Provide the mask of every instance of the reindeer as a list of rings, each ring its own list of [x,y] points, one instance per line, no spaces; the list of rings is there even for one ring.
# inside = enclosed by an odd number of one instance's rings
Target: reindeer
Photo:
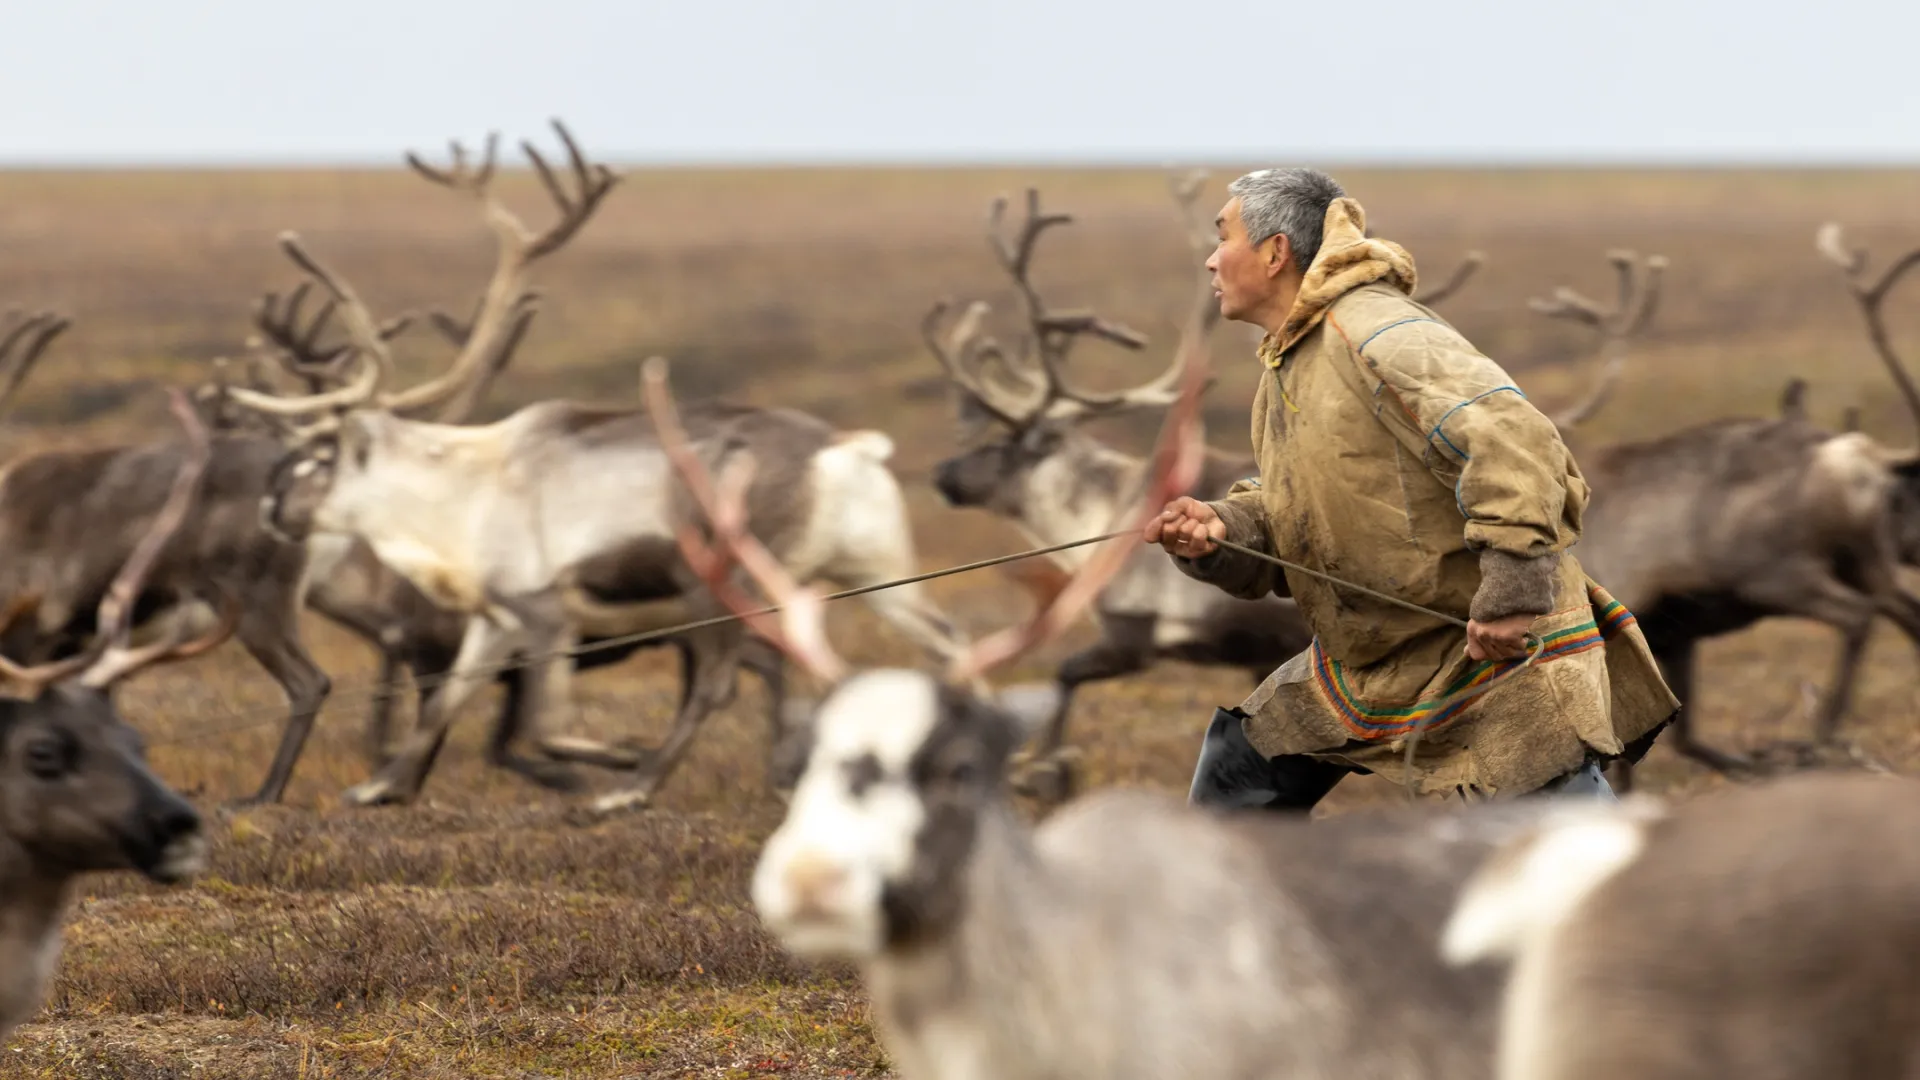
[[[1594,804],[1526,829],[1482,862],[1455,902],[1442,937],[1442,957],[1462,971],[1504,971],[1506,979],[1495,1070],[1497,1080],[1581,1080],[1628,1076],[1652,1080],[1716,1076],[1764,1076],[1774,1080],[1905,1080],[1920,1057],[1920,926],[1912,899],[1920,893],[1920,862],[1911,839],[1920,826],[1920,785],[1909,779],[1857,772],[1800,775],[1712,792],[1676,806],[1636,795],[1619,804]]]
[[[368,642],[378,651],[380,666],[366,737],[367,754],[376,768],[387,759],[401,670],[413,675],[423,715],[457,656],[466,621],[462,613],[438,607],[406,578],[380,562],[370,546],[357,538],[323,533],[308,537],[307,606]],[[484,217],[501,222],[495,277],[555,249],[580,230],[619,177],[587,160],[563,123],[552,123],[570,158],[571,190],[529,143],[522,145],[559,212],[544,238],[526,243],[531,231],[487,192],[495,173],[498,136],[491,133],[479,166],[467,169],[465,148],[454,143],[455,170],[432,168],[412,153],[405,156],[410,168],[430,182],[478,198]],[[275,392],[267,373],[276,368],[303,384],[310,394],[338,386],[355,352],[351,341],[321,344],[337,330],[338,305],[329,299],[309,316],[303,310],[315,283],[307,278],[283,298],[270,290],[254,306],[248,384],[257,392]],[[506,309],[490,350],[473,361],[455,359],[453,366],[474,372],[443,400],[399,410],[402,415],[448,424],[465,424],[515,354],[540,306],[540,294],[522,283],[506,289],[496,283],[464,320],[438,309],[426,320],[458,350],[469,350],[491,306]],[[487,760],[544,786],[573,791],[579,778],[563,764],[516,755],[512,742],[532,702],[521,667],[509,665],[495,675],[506,693],[487,745]],[[615,663],[646,647],[665,645],[685,645],[673,639],[604,644],[634,629],[618,618],[583,628],[583,651],[572,661],[576,672]],[[280,430],[259,414],[232,408],[224,393],[227,361],[215,360],[216,377],[199,395],[217,427],[229,430],[252,427],[272,434]],[[758,639],[748,638],[740,660],[769,687],[775,731],[786,708],[782,667],[778,654]],[[380,324],[379,339],[392,343],[416,318],[405,312]]]
[[[186,469],[191,446],[175,440],[24,454],[0,468],[0,604],[15,604],[31,596],[34,607],[11,620],[0,635],[0,653],[20,663],[47,663],[72,654],[100,630],[93,618],[114,577],[161,511],[167,479]],[[129,617],[144,630],[185,633],[216,620],[220,611],[238,610],[233,636],[282,688],[290,707],[287,727],[267,781],[249,802],[278,798],[301,745],[330,689],[330,681],[308,653],[298,633],[299,593],[307,558],[300,546],[283,543],[259,527],[257,507],[279,452],[276,442],[248,436],[215,436],[198,498],[153,566],[140,576],[145,588],[133,601]],[[0,367],[7,370],[0,408],[13,397],[67,319],[43,312],[16,324],[0,338]]]
[[[810,755],[783,822],[765,842],[750,882],[757,917],[786,950],[803,959],[857,964],[888,1054],[906,1080],[1198,1077],[1448,1080],[1484,1077],[1491,1063],[1500,984],[1494,972],[1454,970],[1436,956],[1441,925],[1456,888],[1481,858],[1567,797],[1532,797],[1440,811],[1344,815],[1311,823],[1302,815],[1244,815],[1194,808],[1164,794],[1135,790],[1085,794],[1031,829],[1016,811],[1004,781],[1008,758],[1025,737],[1020,720],[967,685],[1071,625],[1129,560],[1140,539],[1127,536],[1094,552],[1050,605],[952,659],[943,675],[901,669],[851,670],[827,645],[818,594],[799,587],[747,528],[759,454],[744,450],[715,463],[683,433],[665,388],[664,364],[651,366],[647,393],[664,446],[711,525],[678,532],[687,559],[713,591],[829,689],[818,709]],[[1134,530],[1177,492],[1191,490],[1205,467],[1196,418],[1205,365],[1198,327],[1190,325],[1179,353],[1185,366],[1147,473],[1115,519]],[[776,626],[734,582],[741,567],[782,610]]]
[[[671,550],[671,529],[680,509],[664,489],[665,460],[640,410],[557,401],[537,402],[491,424],[452,426],[402,414],[453,390],[482,365],[464,358],[482,353],[472,342],[450,372],[418,388],[383,390],[394,363],[373,314],[337,273],[319,263],[291,232],[282,236],[282,249],[338,305],[357,365],[341,387],[309,394],[279,394],[229,386],[223,393],[236,405],[280,420],[286,449],[261,512],[272,530],[301,539],[321,533],[357,538],[437,605],[465,617],[460,648],[447,678],[410,735],[373,777],[344,794],[355,805],[408,801],[417,794],[459,708],[516,651],[530,656],[530,739],[546,757],[630,771],[629,785],[594,802],[597,812],[645,805],[685,753],[703,717],[731,699],[742,646],[739,626],[704,626],[681,635],[688,658],[683,701],[666,741],[657,747],[617,745],[561,734],[561,716],[570,709],[571,660],[585,619],[666,630],[716,610]],[[754,492],[755,511],[797,573],[860,587],[906,576],[917,568],[899,485],[885,466],[893,445],[882,432],[837,430],[805,412],[712,402],[698,412],[699,437],[717,447],[737,439],[785,465]],[[944,656],[962,647],[962,636],[919,588],[905,586],[868,594],[868,603],[922,647]],[[514,289],[495,287],[475,325],[498,332]],[[489,217],[522,252],[539,253],[549,246],[500,213]],[[491,205],[491,196],[457,165],[447,176]]]
[[[0,658],[0,673],[15,696],[0,698],[0,1041],[37,1010],[57,966],[74,879],[89,871],[134,870],[159,883],[180,883],[201,871],[208,847],[200,817],[192,806],[149,770],[139,734],[123,720],[110,699],[115,683],[150,664],[189,657],[214,647],[234,631],[233,610],[204,638],[186,641],[177,623],[155,641],[135,646],[131,632],[134,608],[148,576],[186,520],[212,452],[207,430],[199,424],[185,396],[174,391],[171,404],[189,434],[167,495],[105,591],[94,620],[98,631],[80,652],[52,662],[25,666]],[[42,599],[34,594],[15,594],[0,622],[12,623]]]
[[[1607,357],[1598,381],[1579,403],[1553,416],[1581,462],[1593,492],[1575,551],[1586,570],[1634,613],[1675,695],[1692,706],[1694,655],[1700,640],[1745,628],[1763,617],[1789,615],[1815,619],[1841,629],[1843,640],[1830,686],[1815,711],[1818,745],[1834,740],[1875,615],[1885,614],[1920,645],[1920,603],[1897,585],[1897,554],[1891,544],[1889,505],[1897,489],[1920,473],[1920,456],[1890,452],[1859,433],[1834,435],[1807,423],[1787,395],[1780,418],[1735,418],[1696,425],[1662,438],[1596,447],[1581,445],[1574,430],[1598,412],[1619,379],[1630,339],[1645,328],[1657,303],[1665,260],[1655,255],[1641,269],[1634,253],[1616,250],[1607,256],[1616,270],[1619,300],[1610,310],[1566,287],[1531,306],[1545,315],[1574,320],[1599,330]],[[1752,760],[1703,744],[1693,735],[1685,707],[1672,721],[1677,751],[1718,771],[1749,768]],[[1652,739],[1617,763],[1618,787],[1630,787],[1632,766]]]
[[[995,199],[988,216],[989,245],[1020,295],[1029,331],[1016,358],[982,330],[989,306],[975,301],[943,334],[939,331],[954,302],[943,299],[923,320],[923,339],[957,390],[968,449],[936,464],[933,484],[950,506],[986,509],[1008,520],[1036,545],[1062,544],[1106,530],[1144,473],[1145,462],[1102,443],[1079,427],[1086,421],[1134,410],[1165,408],[1178,388],[1178,367],[1141,386],[1115,394],[1092,394],[1068,385],[1063,374],[1070,349],[1082,335],[1138,350],[1146,344],[1139,332],[1082,311],[1049,310],[1030,277],[1038,239],[1050,228],[1072,222],[1069,214],[1041,212],[1038,192],[1029,188],[1025,218],[1009,240],[1003,227],[1006,199]],[[1063,750],[1067,718],[1076,689],[1086,683],[1136,674],[1165,659],[1244,669],[1255,684],[1310,643],[1312,635],[1291,599],[1275,596],[1249,601],[1233,598],[1178,571],[1160,552],[1137,552],[1092,610],[1102,637],[1062,661],[1025,786],[1044,801],[1057,802],[1070,795],[1076,758]],[[1219,498],[1234,481],[1256,470],[1252,456],[1209,449],[1193,496]],[[1191,246],[1202,256],[1216,243],[1210,228],[1196,225],[1192,211],[1203,174],[1191,174],[1173,184]],[[1208,333],[1218,321],[1218,302],[1205,273],[1200,275],[1192,315]],[[1420,297],[1433,303],[1459,290],[1483,259],[1474,251],[1440,287]],[[1024,583],[1046,604],[1059,585],[1028,572]],[[1050,556],[1062,572],[1076,569],[1088,557],[1082,548]],[[989,377],[989,366],[1012,378],[1013,386]]]
[[[957,392],[967,449],[936,464],[932,484],[950,507],[989,509],[1039,546],[1063,543],[1107,531],[1145,475],[1146,462],[1102,443],[1079,427],[1086,420],[1169,406],[1179,390],[1179,362],[1151,381],[1118,393],[1095,394],[1070,386],[1063,374],[1069,351],[1085,335],[1137,351],[1147,343],[1140,332],[1083,311],[1056,311],[1048,307],[1029,276],[1038,241],[1048,229],[1072,222],[1070,214],[1042,213],[1038,191],[1027,190],[1026,217],[1009,240],[1004,234],[1005,197],[994,199],[988,220],[990,246],[1021,297],[1029,332],[1016,356],[983,331],[989,305],[977,300],[941,332],[954,303],[943,299],[923,318],[922,337]],[[1065,800],[1075,787],[1076,758],[1064,751],[1066,723],[1075,690],[1082,684],[1134,674],[1165,658],[1244,669],[1256,683],[1287,657],[1305,648],[1312,636],[1290,598],[1238,601],[1181,573],[1160,552],[1137,550],[1091,611],[1102,632],[1099,640],[1067,657],[1058,668],[1048,715],[1035,740],[1030,791],[1047,803]],[[1250,456],[1208,449],[1194,492],[1217,494],[1256,468]],[[1207,336],[1218,321],[1218,303],[1203,279],[1190,316]],[[1049,556],[1064,572],[1078,570],[1091,557],[1080,547]],[[1176,191],[1183,206],[1190,206],[1197,184]],[[989,366],[1011,378],[995,380]]]

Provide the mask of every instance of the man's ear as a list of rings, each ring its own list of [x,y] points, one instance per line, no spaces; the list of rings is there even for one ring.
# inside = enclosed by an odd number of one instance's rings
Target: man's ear
[[[1267,248],[1264,270],[1270,278],[1280,276],[1291,263],[1292,259],[1290,240],[1284,233],[1276,233],[1263,247]]]

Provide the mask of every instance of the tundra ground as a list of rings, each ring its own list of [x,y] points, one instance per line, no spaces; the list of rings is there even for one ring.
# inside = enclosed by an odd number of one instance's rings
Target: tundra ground
[[[573,804],[481,766],[477,739],[496,692],[470,707],[418,806],[347,811],[337,793],[365,775],[359,748],[373,670],[372,650],[312,615],[309,637],[336,686],[285,805],[217,817],[214,867],[194,887],[162,890],[124,877],[88,879],[48,1009],[0,1052],[0,1077],[881,1077],[887,1070],[853,974],[796,965],[758,929],[746,899],[746,877],[781,808],[761,784],[765,697],[750,676],[649,812],[586,823]],[[892,434],[927,570],[1027,546],[1010,527],[938,504],[926,475],[951,444],[950,403],[916,336],[919,315],[942,294],[992,299],[1009,334],[1014,306],[979,232],[987,199],[1030,182],[1079,221],[1045,242],[1034,275],[1056,305],[1093,306],[1154,336],[1143,357],[1089,346],[1073,363],[1085,383],[1113,387],[1157,371],[1197,274],[1159,173],[1034,171],[633,171],[575,243],[535,275],[548,301],[487,414],[546,396],[637,397],[639,359],[667,354],[678,393],[792,406]],[[1662,310],[1592,438],[1642,438],[1716,416],[1770,412],[1788,375],[1807,377],[1816,418],[1860,405],[1867,431],[1907,446],[1914,428],[1870,351],[1837,274],[1813,253],[1814,228],[1834,217],[1881,262],[1920,237],[1906,172],[1406,172],[1338,170],[1379,234],[1406,243],[1432,278],[1477,246],[1490,262],[1443,311],[1545,404],[1571,399],[1591,370],[1586,337],[1526,311],[1525,300],[1564,283],[1608,297],[1607,247],[1664,253],[1674,262]],[[214,355],[240,355],[250,301],[296,280],[272,238],[293,227],[385,314],[424,305],[464,310],[485,275],[489,239],[467,203],[399,172],[0,174],[0,303],[60,309],[75,318],[0,431],[6,455],[164,432],[163,386],[201,380]],[[273,684],[230,644],[197,661],[140,675],[121,694],[122,710],[150,737],[158,770],[208,810],[255,787],[267,765],[283,708]],[[1086,750],[1090,783],[1184,789],[1209,710],[1245,694],[1242,674],[1170,665],[1083,691],[1070,734]],[[1778,620],[1707,645],[1696,709],[1706,736],[1733,747],[1804,733],[1803,684],[1824,679],[1838,641],[1824,628]],[[1847,728],[1869,752],[1905,771],[1920,767],[1920,689],[1909,644],[1880,629]],[[582,725],[597,732],[663,732],[678,688],[664,651],[581,677]],[[1252,337],[1231,324],[1216,332],[1209,432],[1217,446],[1244,446]],[[1005,573],[938,580],[932,592],[975,635],[1026,615],[1030,603]],[[917,662],[857,600],[830,613],[835,645],[854,662]],[[1638,776],[1644,789],[1690,793],[1719,782],[1657,746]],[[1003,676],[1037,680],[1092,631],[1084,626]],[[1324,813],[1401,796],[1364,779],[1335,791]],[[402,349],[408,376],[430,372],[445,348],[417,330]],[[1916,340],[1912,301],[1897,298],[1889,315],[1900,340]],[[1115,442],[1142,447],[1152,419],[1108,425]],[[512,177],[514,203],[542,213],[525,176]]]

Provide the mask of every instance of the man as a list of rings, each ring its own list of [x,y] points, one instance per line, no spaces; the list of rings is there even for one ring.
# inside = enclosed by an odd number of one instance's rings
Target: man
[[[1306,811],[1350,772],[1376,772],[1423,793],[1523,794],[1552,788],[1611,796],[1598,765],[1620,755],[1636,761],[1678,707],[1631,615],[1585,575],[1568,549],[1577,539],[1589,490],[1553,423],[1530,404],[1506,373],[1435,314],[1412,300],[1416,268],[1400,245],[1366,236],[1364,212],[1332,178],[1312,169],[1269,169],[1235,179],[1216,223],[1221,242],[1207,262],[1224,316],[1264,328],[1251,434],[1260,473],[1215,502],[1178,498],[1144,529],[1143,540],[1164,546],[1184,572],[1242,598],[1291,594],[1317,636],[1311,647],[1279,668],[1238,708],[1216,710],[1203,744],[1189,800],[1196,804]],[[1466,627],[1220,547],[1218,540],[1269,553],[1347,582],[1467,620]],[[1409,738],[1415,740],[1411,771],[1403,764]],[[1531,641],[1540,654],[1523,667]]]

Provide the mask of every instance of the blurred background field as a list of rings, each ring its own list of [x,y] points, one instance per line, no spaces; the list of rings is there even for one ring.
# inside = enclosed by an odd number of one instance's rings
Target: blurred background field
[[[375,657],[343,632],[310,614],[309,637],[336,687],[285,804],[223,821],[214,871],[193,888],[162,891],[125,879],[97,879],[77,915],[49,1011],[0,1052],[0,1077],[881,1076],[886,1068],[849,973],[804,970],[784,958],[754,924],[744,887],[758,843],[781,813],[760,777],[765,698],[749,676],[735,705],[711,721],[652,812],[583,826],[558,797],[481,768],[477,735],[497,693],[470,707],[420,806],[345,812],[336,795],[365,774],[357,743]],[[1086,344],[1073,361],[1080,382],[1105,388],[1139,381],[1162,366],[1199,273],[1162,171],[1149,169],[631,169],[578,239],[534,272],[544,308],[483,413],[493,418],[539,398],[637,401],[640,359],[668,355],[677,394],[790,406],[891,435],[926,570],[1029,546],[1009,525],[942,506],[926,482],[931,465],[955,448],[951,398],[917,335],[920,315],[942,295],[993,301],[1003,334],[1016,331],[1014,300],[983,239],[988,200],[1032,185],[1077,223],[1046,239],[1033,274],[1054,304],[1092,307],[1152,336],[1143,354]],[[1772,414],[1788,377],[1807,378],[1813,417],[1830,425],[1856,405],[1870,434],[1904,447],[1916,438],[1837,272],[1814,253],[1815,228],[1835,219],[1881,263],[1920,241],[1912,170],[1347,169],[1326,165],[1364,205],[1375,233],[1407,245],[1432,281],[1477,248],[1488,262],[1441,311],[1546,407],[1573,399],[1594,374],[1594,340],[1580,328],[1528,312],[1526,301],[1563,284],[1610,296],[1609,247],[1666,255],[1672,263],[1660,309],[1607,409],[1580,436],[1591,443],[1656,436],[1716,416]],[[274,237],[293,228],[383,315],[438,306],[463,313],[488,272],[492,241],[469,202],[400,170],[68,171],[0,171],[0,302],[74,318],[0,428],[4,455],[166,433],[164,387],[202,381],[216,355],[240,356],[254,298],[298,281]],[[161,774],[208,807],[251,790],[265,770],[283,709],[276,687],[231,644],[199,661],[141,675],[121,693],[122,710],[150,737]],[[1071,737],[1087,750],[1091,782],[1184,790],[1209,710],[1243,696],[1243,676],[1172,664],[1080,692]],[[1709,738],[1734,747],[1803,732],[1802,683],[1824,679],[1838,641],[1830,630],[1778,619],[1704,646],[1697,720]],[[1847,726],[1868,749],[1906,770],[1920,763],[1920,691],[1910,647],[1883,625]],[[580,678],[584,722],[599,730],[663,731],[679,687],[664,651]],[[1255,365],[1250,327],[1217,329],[1208,434],[1218,447],[1243,449]],[[932,594],[975,635],[1024,616],[1030,601],[1004,572],[939,580]],[[918,662],[856,600],[831,611],[834,642],[854,662]],[[1648,790],[1692,791],[1714,781],[1658,746],[1638,776]],[[446,359],[446,346],[422,328],[402,339],[404,371],[421,378]],[[1093,631],[1085,625],[1004,677],[1040,678]],[[1895,335],[1920,356],[1920,306],[1903,295],[1888,308]],[[549,212],[530,176],[515,172],[503,189],[533,223]],[[1362,780],[1335,792],[1325,813],[1394,795]],[[1210,217],[1228,179],[1253,163],[1218,163],[1201,199]],[[1152,417],[1102,428],[1116,444],[1144,448]]]

